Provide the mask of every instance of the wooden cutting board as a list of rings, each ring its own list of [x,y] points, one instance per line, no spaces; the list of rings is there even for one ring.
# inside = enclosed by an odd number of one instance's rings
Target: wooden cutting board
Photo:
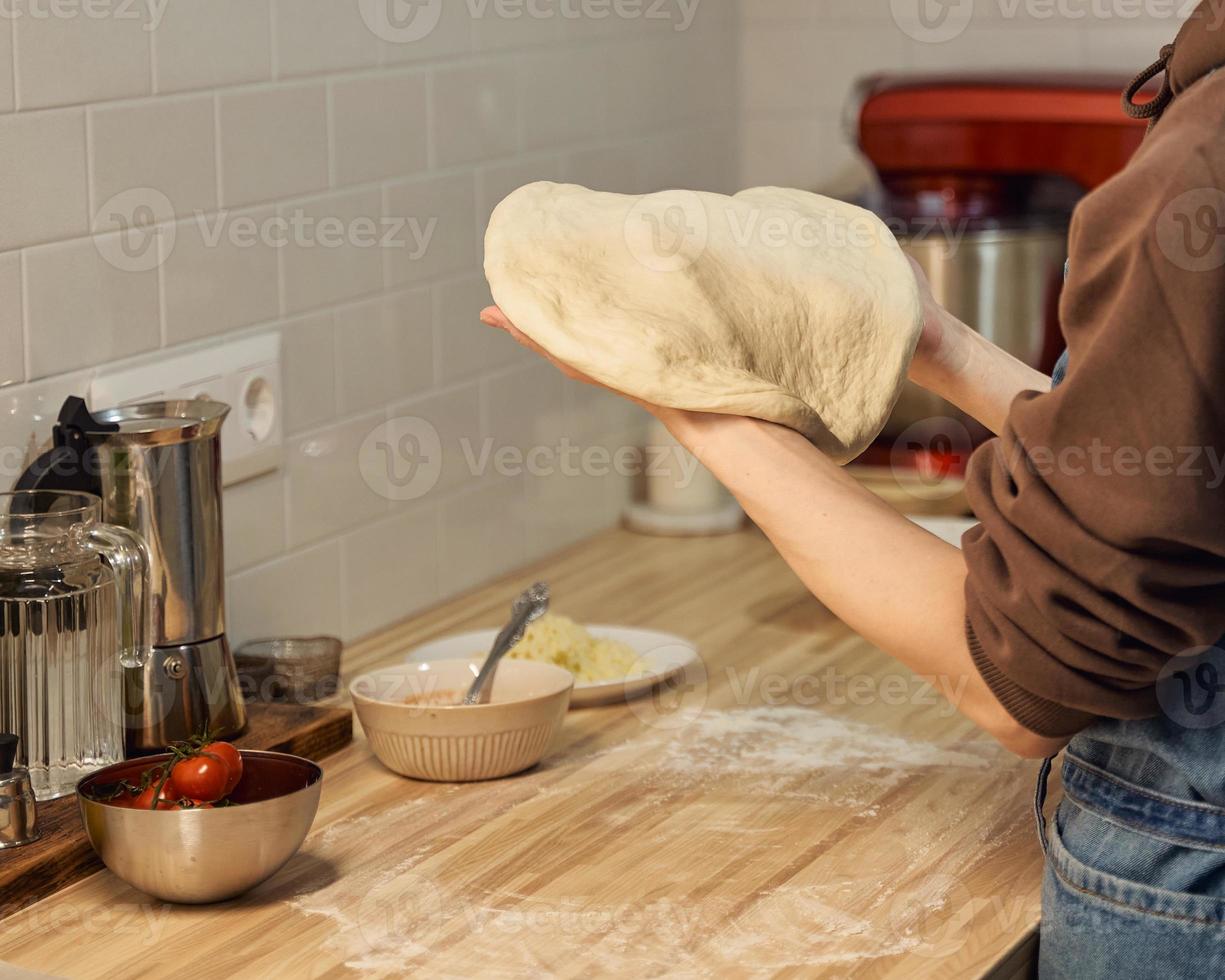
[[[25,847],[0,852],[0,920],[101,869],[102,865],[87,839],[79,813],[77,799],[74,795],[38,805],[38,818],[42,839]],[[317,761],[340,750],[353,740],[352,712],[348,709],[305,705],[281,705],[249,704],[247,731],[235,742],[240,748],[284,752]]]

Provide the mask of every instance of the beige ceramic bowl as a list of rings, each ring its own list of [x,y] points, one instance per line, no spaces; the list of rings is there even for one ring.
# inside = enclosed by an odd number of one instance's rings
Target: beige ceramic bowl
[[[373,752],[391,771],[413,778],[432,781],[459,782],[493,779],[517,773],[538,763],[555,739],[566,716],[574,683],[571,673],[552,665],[505,659],[498,667],[488,704],[472,706],[458,705],[480,665],[465,659],[403,665],[363,675],[349,686],[357,714]]]

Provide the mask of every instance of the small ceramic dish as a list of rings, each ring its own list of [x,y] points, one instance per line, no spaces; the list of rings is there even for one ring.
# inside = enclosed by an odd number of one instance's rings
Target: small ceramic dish
[[[692,642],[671,634],[636,628],[605,625],[586,625],[586,629],[594,637],[621,642],[632,648],[647,665],[647,672],[634,677],[602,682],[576,682],[570,704],[571,708],[582,708],[627,701],[648,694],[654,687],[679,675],[699,660],[697,648]],[[446,659],[469,658],[489,650],[498,630],[482,630],[442,638],[412,650],[407,657],[409,663],[428,662]],[[502,663],[523,663],[508,658]]]
[[[350,690],[356,711],[373,753],[388,768],[401,775],[428,781],[461,782],[494,779],[514,774],[537,764],[552,745],[564,721],[573,687],[573,677],[563,669],[545,664],[503,660],[494,677],[489,704],[466,706],[459,703],[480,667],[480,660],[456,659],[407,664],[370,673],[353,680]]]

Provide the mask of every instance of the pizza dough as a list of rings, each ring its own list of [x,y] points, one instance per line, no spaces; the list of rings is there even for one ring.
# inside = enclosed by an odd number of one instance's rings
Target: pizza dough
[[[756,417],[795,428],[840,464],[857,457],[881,431],[902,389],[922,325],[921,299],[912,269],[889,229],[869,211],[796,189],[758,188],[732,196],[680,191],[636,197],[596,192],[574,185],[535,183],[516,190],[496,208],[487,231],[485,269],[495,301],[518,328],[562,362],[619,391],[667,407]]]

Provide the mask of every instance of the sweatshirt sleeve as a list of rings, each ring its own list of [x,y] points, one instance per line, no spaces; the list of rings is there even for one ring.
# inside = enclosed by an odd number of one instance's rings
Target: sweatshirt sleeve
[[[1084,200],[1074,219],[1070,241],[1071,276],[1060,306],[1071,358],[1067,380],[1050,394],[1025,393],[1014,402],[1004,433],[977,451],[970,465],[968,494],[981,524],[965,536],[967,637],[976,667],[1010,713],[1027,728],[1049,738],[1074,734],[1096,718],[1140,719],[1158,714],[1155,681],[1172,656],[1218,642],[1225,633],[1225,141],[1225,77],[1208,79],[1173,105],[1125,171]]]

